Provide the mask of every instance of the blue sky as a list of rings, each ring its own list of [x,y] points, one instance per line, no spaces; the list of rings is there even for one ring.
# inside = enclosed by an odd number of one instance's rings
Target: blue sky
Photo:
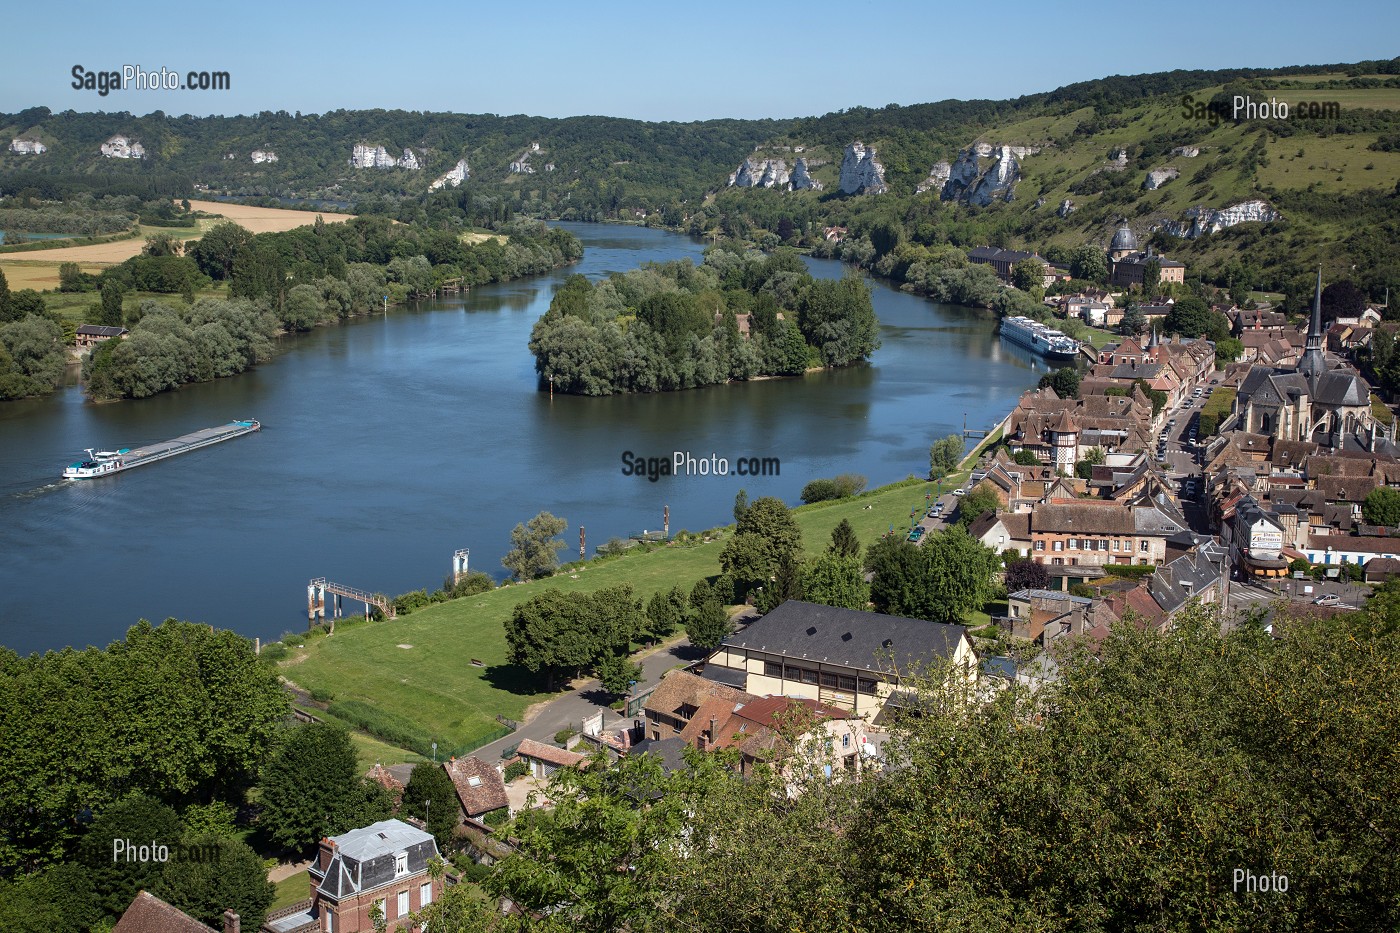
[[[600,114],[655,120],[815,115],[858,105],[907,104],[953,98],[1007,98],[1111,74],[1134,74],[1183,68],[1260,67],[1392,57],[1400,52],[1400,3],[1384,2],[1089,3],[1072,6],[1007,0],[993,4],[943,4],[866,0],[765,3],[502,2],[334,3],[267,2],[171,5],[53,1],[12,5],[4,14],[7,52],[0,61],[0,112],[43,104],[55,109],[208,114],[374,108],[557,116]],[[123,91],[104,96],[71,88],[73,65],[90,70],[155,69],[229,71],[230,91]]]

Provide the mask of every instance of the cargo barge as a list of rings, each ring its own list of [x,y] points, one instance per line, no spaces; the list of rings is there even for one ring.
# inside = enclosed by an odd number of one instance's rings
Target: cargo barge
[[[126,448],[110,451],[86,450],[87,458],[70,464],[63,472],[63,479],[78,480],[108,475],[212,445],[260,430],[260,423],[255,420],[236,420],[223,425],[199,430],[170,440],[134,449]]]

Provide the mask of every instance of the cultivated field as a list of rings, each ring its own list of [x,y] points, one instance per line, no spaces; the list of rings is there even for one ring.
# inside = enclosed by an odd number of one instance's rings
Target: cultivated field
[[[140,254],[145,242],[145,235],[160,232],[170,232],[188,241],[197,239],[203,232],[221,220],[200,220],[198,227],[172,229],[156,227],[142,229],[143,236],[114,242],[6,255],[0,264],[13,287],[54,287],[57,283],[57,264],[65,262],[76,262],[80,264],[114,265]],[[313,223],[318,214],[304,211],[257,207],[208,201],[191,201],[192,208],[232,221],[255,233],[284,231]],[[52,275],[50,286],[31,285],[15,286],[15,281],[24,266],[53,267],[45,276]],[[352,214],[320,214],[327,223],[345,222]]]

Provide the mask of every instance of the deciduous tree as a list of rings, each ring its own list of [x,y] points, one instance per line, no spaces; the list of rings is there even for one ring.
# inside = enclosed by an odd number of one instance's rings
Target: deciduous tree
[[[558,552],[566,545],[555,538],[569,527],[565,519],[557,518],[547,511],[543,511],[524,524],[517,524],[511,533],[511,548],[502,560],[502,564],[519,580],[528,580],[549,575],[558,565]]]

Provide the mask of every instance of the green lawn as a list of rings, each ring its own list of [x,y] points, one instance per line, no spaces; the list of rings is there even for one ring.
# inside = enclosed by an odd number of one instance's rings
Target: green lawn
[[[666,547],[565,569],[554,578],[500,588],[489,593],[439,604],[390,622],[338,621],[333,636],[310,638],[305,648],[295,649],[280,665],[282,674],[304,688],[329,691],[334,702],[360,701],[398,722],[410,723],[439,744],[440,756],[460,753],[497,729],[496,714],[519,720],[531,704],[549,698],[537,681],[506,665],[504,625],[515,605],[548,587],[580,593],[627,582],[644,598],[679,583],[688,588],[700,578],[718,573],[722,538],[690,548]],[[822,550],[837,522],[848,519],[864,544],[873,541],[893,524],[898,532],[909,529],[910,509],[924,510],[925,495],[935,490],[935,483],[917,481],[880,488],[855,498],[801,507],[795,511],[808,553]],[[364,768],[392,753],[382,746],[372,750],[358,743]],[[966,469],[943,482],[944,492],[966,479]]]
[[[275,897],[269,908],[269,912],[291,906],[308,898],[309,892],[309,873],[303,870],[277,883]]]

